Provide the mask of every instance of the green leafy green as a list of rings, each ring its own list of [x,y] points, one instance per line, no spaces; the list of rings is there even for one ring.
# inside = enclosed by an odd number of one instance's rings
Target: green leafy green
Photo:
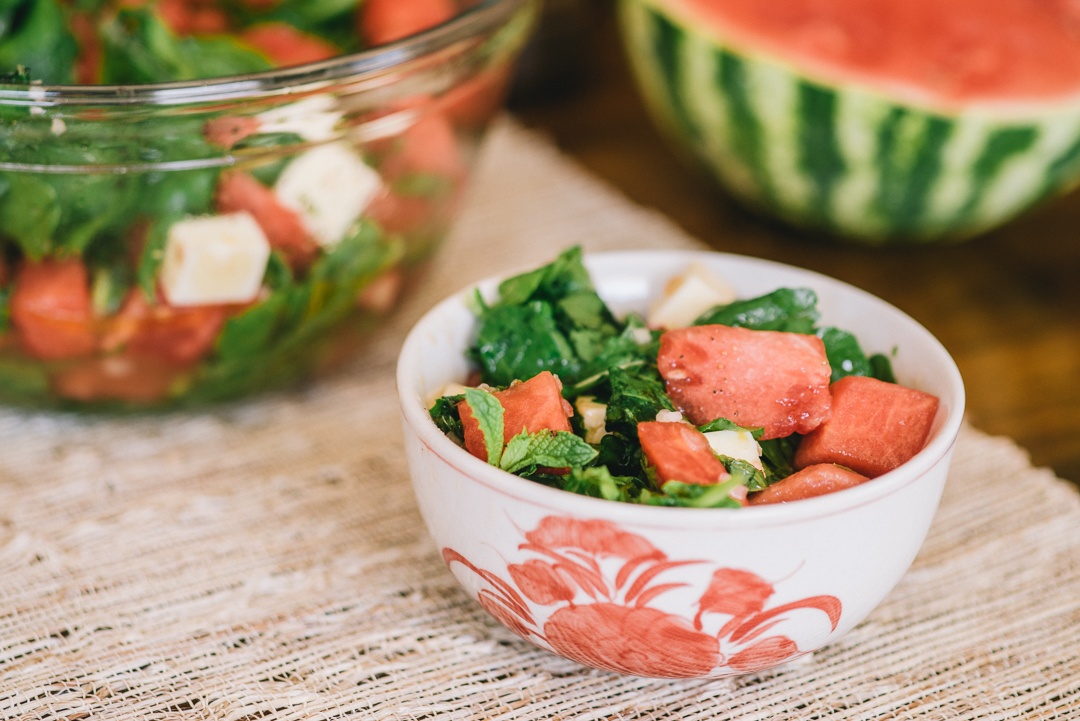
[[[708,485],[684,483],[677,481],[669,481],[665,483],[661,492],[643,490],[639,501],[647,505],[704,508],[737,508],[742,505],[730,495],[732,490],[741,484],[741,480],[734,476],[724,482]]]
[[[159,82],[163,80],[181,81],[250,73],[269,69],[273,66],[263,55],[232,38],[221,36],[195,36],[181,37],[174,34],[151,8],[124,8],[102,27],[103,58],[102,65],[102,81],[109,84],[134,84]]]
[[[485,410],[492,418],[483,422],[489,457],[496,466],[549,486],[602,499],[671,507],[740,507],[745,493],[762,490],[792,473],[800,435],[762,440],[764,428],[747,428],[722,417],[698,427],[699,432],[737,431],[749,433],[759,445],[761,464],[713,452],[731,476],[716,484],[696,484],[670,480],[661,484],[638,439],[638,424],[656,419],[660,412],[677,410],[656,364],[661,332],[649,328],[639,314],[617,319],[595,290],[577,248],[570,248],[548,264],[505,280],[491,301],[477,293],[469,297],[468,305],[477,317],[477,337],[466,353],[476,363],[482,382],[499,388],[549,370],[562,380],[562,398],[571,401],[584,397],[604,407],[604,432],[595,444],[585,442],[586,431],[595,429],[576,416],[570,420],[576,435],[559,430],[517,434],[504,448],[490,439],[502,439],[501,415],[494,421],[494,406]],[[750,329],[820,335],[834,372],[833,380],[851,374],[891,377],[890,359],[883,355],[866,356],[853,334],[834,327],[818,328],[818,295],[809,288],[782,288],[767,294],[713,308],[696,320],[698,324],[722,324]],[[439,400],[430,411],[435,422],[449,435],[457,437],[462,431],[455,404],[463,396],[452,396]],[[551,473],[552,468],[569,468],[566,474]],[[484,392],[469,390],[464,398]]]
[[[869,357],[871,369],[870,375],[875,378],[886,382],[897,383],[892,367],[891,361],[889,357],[883,354],[874,354]]]
[[[638,423],[655,419],[660,410],[674,411],[675,406],[667,395],[663,382],[654,366],[635,368],[633,373],[623,368],[612,368],[608,375],[610,387],[610,396],[607,400],[606,420],[609,425],[614,426],[621,424],[628,426],[630,431],[634,432]]]
[[[26,174],[1,174],[0,179],[0,233],[15,241],[26,256],[35,259],[42,259],[52,248],[52,242],[61,217],[61,210],[54,187],[37,176]]]
[[[10,302],[12,287],[9,285],[5,287],[0,287],[0,334],[8,332],[11,328],[10,315]]]
[[[868,359],[854,335],[847,331],[832,327],[827,327],[818,330],[817,334],[822,338],[832,371],[831,381],[835,381],[848,375],[867,376],[872,374],[872,368]]]
[[[552,263],[509,279],[500,284],[496,301],[490,305],[478,303],[479,317],[478,341],[469,353],[480,368],[484,382],[504,386],[516,379],[528,378],[545,369],[553,372],[570,385],[604,372],[611,366],[646,355],[632,330],[616,319],[597,293],[583,264],[580,247],[573,247],[562,253]]]
[[[462,442],[464,435],[458,405],[464,398],[464,394],[439,397],[429,410],[429,414],[437,426],[447,435]]]
[[[580,372],[581,362],[569,341],[559,328],[551,305],[539,300],[522,305],[499,305],[488,310],[481,319],[476,343],[471,354],[480,366],[484,382],[497,386],[508,386],[513,380],[530,378],[546,369],[562,377],[574,377]]]
[[[744,431],[749,432],[758,441],[763,434],[763,428],[747,428],[739,425],[725,418],[718,418],[705,424],[698,426],[698,430],[704,433],[727,430]]]
[[[782,288],[756,298],[741,300],[711,309],[694,321],[694,325],[708,325],[715,324],[742,327],[757,330],[785,331],[808,334],[813,333],[819,316],[816,292],[807,288]]]
[[[766,482],[770,484],[782,479],[794,472],[793,461],[799,439],[797,435],[759,441],[759,445],[762,451],[761,459],[765,470]]]
[[[283,0],[268,11],[252,13],[245,3],[238,3],[233,0],[231,4],[245,6],[241,8],[248,11],[241,21],[247,23],[255,23],[263,21],[284,22],[304,32],[317,36],[334,44],[344,52],[350,52],[360,49],[358,38],[355,29],[355,13],[358,0]]]
[[[544,479],[555,481],[554,485],[564,490],[583,495],[615,501],[628,502],[635,502],[642,491],[639,479],[633,476],[617,476],[612,474],[606,466],[592,466],[581,468],[572,468],[566,476]]]
[[[0,72],[24,75],[48,84],[73,84],[73,70],[78,50],[75,39],[69,29],[64,9],[58,0],[0,0]]]

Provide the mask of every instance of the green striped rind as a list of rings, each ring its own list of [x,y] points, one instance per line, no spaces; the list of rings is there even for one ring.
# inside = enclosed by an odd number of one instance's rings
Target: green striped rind
[[[1080,182],[1080,104],[1052,106],[1010,117],[976,109],[948,115],[902,104],[864,88],[827,86],[801,76],[777,61],[735,53],[707,35],[694,31],[644,0],[621,0],[619,12],[627,51],[639,88],[655,121],[678,146],[703,163],[735,195],[793,224],[822,229],[871,243],[967,237],[998,226],[1051,195],[1065,191]]]

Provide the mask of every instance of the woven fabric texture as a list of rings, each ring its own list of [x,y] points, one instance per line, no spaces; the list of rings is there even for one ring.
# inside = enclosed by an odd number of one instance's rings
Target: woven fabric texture
[[[662,217],[631,204],[569,163],[546,141],[504,119],[487,143],[465,215],[426,283],[351,368],[314,385],[201,412],[126,418],[97,418],[0,410],[0,720],[32,720],[479,719],[1080,719],[1080,493],[1048,471],[1035,468],[1011,441],[964,428],[943,502],[920,556],[896,589],[865,622],[834,646],[773,672],[719,681],[657,681],[591,671],[536,649],[499,626],[456,586],[422,527],[404,466],[392,364],[405,330],[433,301],[485,275],[545,261],[571,242],[593,250],[697,245]]]

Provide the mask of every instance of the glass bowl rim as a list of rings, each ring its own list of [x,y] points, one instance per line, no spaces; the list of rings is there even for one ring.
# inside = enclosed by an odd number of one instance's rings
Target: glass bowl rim
[[[124,85],[49,85],[31,82],[30,86],[0,85],[0,106],[26,106],[49,107],[69,105],[143,105],[162,106],[200,104],[289,93],[339,81],[380,75],[411,62],[437,53],[457,43],[469,40],[509,22],[520,9],[535,0],[481,0],[444,23],[394,42],[316,62],[246,74],[187,81]]]

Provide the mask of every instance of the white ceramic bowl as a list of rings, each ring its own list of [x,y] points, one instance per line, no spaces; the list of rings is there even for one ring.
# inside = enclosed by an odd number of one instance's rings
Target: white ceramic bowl
[[[724,677],[777,666],[832,643],[866,618],[906,572],[923,542],[940,499],[964,409],[964,385],[952,358],[936,339],[909,316],[865,292],[819,274],[761,260],[709,252],[648,251],[598,254],[585,258],[599,292],[616,312],[644,308],[668,280],[696,259],[732,282],[741,297],[752,297],[785,286],[807,286],[818,292],[822,323],[853,331],[867,352],[892,352],[897,381],[940,396],[941,404],[927,446],[904,466],[854,488],[793,503],[735,509],[697,509],[640,506],[576,495],[505,473],[475,458],[444,436],[427,415],[431,400],[447,382],[462,382],[470,368],[463,352],[473,337],[474,319],[463,300],[471,288],[440,303],[419,321],[404,343],[396,371],[409,466],[420,511],[451,572],[470,596],[513,631],[542,648],[596,668],[649,677]],[[479,284],[487,297],[494,293],[496,278]]]

